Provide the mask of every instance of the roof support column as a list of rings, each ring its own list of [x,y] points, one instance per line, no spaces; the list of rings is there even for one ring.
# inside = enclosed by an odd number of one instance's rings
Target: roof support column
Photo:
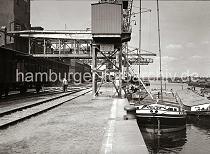
[[[59,56],[61,53],[61,40],[59,38]]]
[[[66,54],[66,48],[67,44],[65,40],[63,42],[63,53]]]
[[[80,46],[81,46],[79,42],[77,42],[77,54],[80,54]]]
[[[44,38],[44,54],[46,54],[46,40]]]
[[[74,52],[76,55],[76,40],[74,40]]]
[[[31,52],[31,38],[29,36],[28,47],[28,53],[30,56]]]

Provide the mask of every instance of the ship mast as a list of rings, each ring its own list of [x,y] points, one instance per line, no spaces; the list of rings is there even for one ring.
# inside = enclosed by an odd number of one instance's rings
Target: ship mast
[[[141,81],[140,76],[141,70],[140,63],[141,59],[140,61],[141,55],[140,57],[141,51],[141,3],[142,5],[141,1],[142,0],[140,0],[139,13],[140,11],[139,17],[140,15],[139,20],[139,45],[138,56],[139,70],[139,103],[140,101],[140,94],[141,84],[140,79]]]
[[[159,61],[160,65],[159,67],[160,71],[160,75],[161,87],[161,102],[163,102],[163,86],[162,83],[163,85],[162,80],[162,59],[161,55],[162,57],[161,50],[161,44],[160,29],[160,19],[159,15],[160,17],[159,8],[159,0],[157,0],[157,13],[158,27],[158,38],[159,52],[159,57],[160,63]]]

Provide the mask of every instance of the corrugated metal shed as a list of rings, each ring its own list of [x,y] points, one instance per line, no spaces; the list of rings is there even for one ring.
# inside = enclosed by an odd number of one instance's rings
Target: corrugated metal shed
[[[96,3],[98,4],[92,4],[91,14],[92,18],[92,33],[95,34],[121,34],[122,30],[122,5],[120,4],[101,3]]]

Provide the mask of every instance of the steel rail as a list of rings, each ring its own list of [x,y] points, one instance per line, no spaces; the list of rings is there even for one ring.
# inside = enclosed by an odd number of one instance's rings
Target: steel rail
[[[76,90],[72,92],[67,93],[63,95],[54,97],[50,99],[38,102],[33,104],[27,105],[10,110],[0,113],[0,129],[5,129],[9,127],[25,120],[38,115],[61,105],[67,102],[77,98],[93,90],[89,88],[88,88],[84,90]],[[71,94],[72,96],[71,98]]]

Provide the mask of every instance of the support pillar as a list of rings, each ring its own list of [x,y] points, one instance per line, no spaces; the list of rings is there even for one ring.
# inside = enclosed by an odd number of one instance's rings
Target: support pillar
[[[126,43],[126,52],[125,63],[126,71],[126,75],[125,76],[127,77],[126,81],[128,81],[129,77],[129,65],[127,61],[128,59],[128,43]],[[126,92],[128,89],[128,85],[126,82]]]
[[[121,98],[122,96],[122,48],[119,48],[121,49],[117,52],[116,57],[116,66],[120,68],[119,69],[116,75],[116,83],[117,81],[116,85],[118,90],[118,97]]]
[[[80,48],[81,46],[79,42],[77,44],[77,54],[80,54]]]
[[[90,49],[89,54],[91,57],[92,53],[92,45],[90,41]],[[91,60],[88,60],[89,64],[91,64]]]
[[[122,48],[121,46],[119,53],[119,93],[118,97],[121,98],[122,96]]]
[[[5,26],[4,31],[4,44],[6,48],[7,45],[7,28]]]
[[[93,44],[92,49],[92,87],[93,91],[92,89],[93,97],[94,98],[95,98],[97,90],[97,82],[96,78],[97,74],[96,69],[97,71],[97,51],[95,46]]]
[[[76,40],[74,40],[74,52],[76,55]]]
[[[66,51],[66,43],[64,39],[63,44],[63,52],[65,55]]]
[[[59,38],[59,56],[61,53],[61,40]]]
[[[29,38],[28,47],[28,53],[30,56],[31,52],[31,38]]]
[[[44,38],[44,54],[46,54],[46,40]]]

